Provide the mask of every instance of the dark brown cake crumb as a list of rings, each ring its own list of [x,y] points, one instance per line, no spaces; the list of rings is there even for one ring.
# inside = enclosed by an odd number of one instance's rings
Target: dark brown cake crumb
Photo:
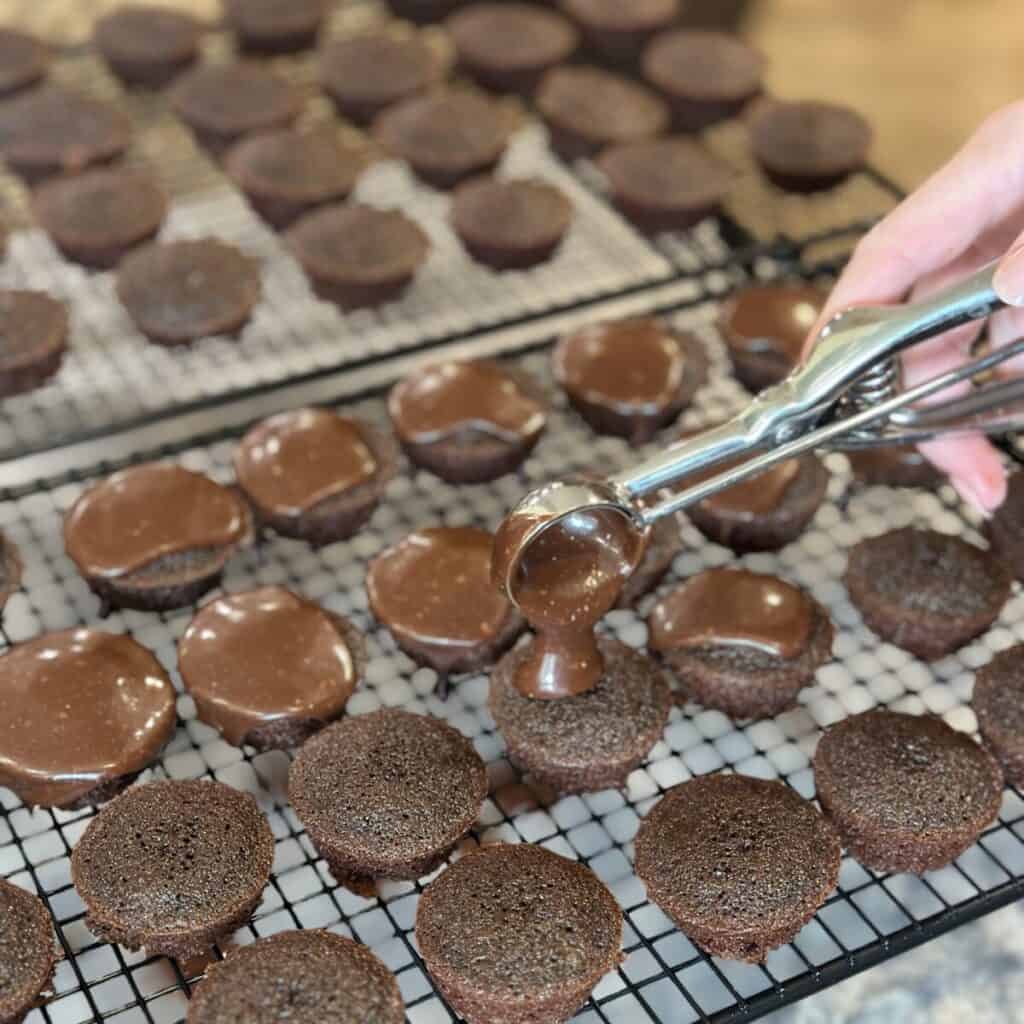
[[[378,877],[416,879],[434,869],[475,822],[488,787],[485,766],[469,741],[445,722],[401,710],[387,709],[345,719],[324,729],[304,744],[289,771],[289,798],[316,849],[340,882],[357,881]]]
[[[40,997],[51,982],[57,957],[52,922],[46,906],[38,897],[0,878],[0,1020],[7,1024],[18,1024],[28,1012],[39,1003]]]
[[[965,734],[958,732],[937,717],[912,715],[873,709],[830,726],[820,740],[813,761],[818,800],[837,828],[845,848],[864,865],[877,871],[911,871],[919,874],[945,866],[965,851],[995,818],[1001,803],[1003,775],[995,758]]]
[[[883,447],[850,450],[846,453],[855,478],[866,485],[882,485],[896,487],[936,489],[946,478],[914,445],[896,446],[887,445]]]
[[[23,566],[17,550],[13,543],[0,532],[0,617],[7,601],[10,597],[21,585]]]
[[[581,29],[587,48],[601,61],[619,65],[634,65],[640,57],[645,47],[655,35],[675,22],[685,4],[678,0],[560,0],[560,7]]]
[[[189,1006],[187,1024],[278,1024],[284,1020],[292,1024],[401,1024],[405,1020],[402,1000],[397,981],[380,960],[366,948],[345,937],[322,930],[285,931],[230,952],[226,960],[210,965],[204,981],[196,988]]]
[[[272,54],[289,53],[307,49],[314,45],[328,9],[328,0],[221,0],[228,26],[234,31],[243,50],[256,54]]]
[[[926,660],[936,660],[956,650],[989,628],[1000,612],[1010,593],[1010,575],[993,555],[960,538],[928,530],[905,527],[862,541],[851,549],[844,581],[852,600],[871,629],[885,639]]]
[[[670,915],[683,932],[713,955],[751,962],[761,962],[770,950],[792,940],[837,885],[841,854],[839,842],[831,826],[814,807],[783,783],[734,774],[716,774],[693,779],[671,789],[644,819],[635,841],[636,870],[652,900]]]
[[[64,304],[42,292],[18,290],[0,290],[0,397],[5,397],[34,389],[56,374],[66,353],[69,322],[67,310]]]
[[[556,1024],[569,1018],[580,1007],[598,981],[621,961],[622,913],[610,892],[589,868],[542,848],[524,845],[490,845],[463,857],[427,887],[418,906],[415,935],[429,974],[447,1001],[470,1024]]]
[[[253,796],[217,782],[201,780],[169,780],[134,786],[105,807],[90,823],[72,853],[72,879],[87,909],[86,926],[103,941],[117,942],[133,950],[144,946],[147,952],[185,959],[203,952],[244,924],[258,905],[272,868],[275,839]]]
[[[30,35],[10,28],[0,28],[0,97],[8,96],[37,83],[46,75],[49,63],[49,53],[47,48],[41,41]]]
[[[990,663],[978,671],[975,678],[971,706],[978,720],[978,726],[983,742],[1002,764],[1009,783],[1018,787],[1024,784],[1024,646],[1017,645],[997,654]]]
[[[198,55],[203,25],[189,14],[160,5],[126,3],[100,18],[94,28],[94,42],[113,73],[127,85],[161,88],[194,63]]]
[[[993,554],[1018,580],[1024,580],[1024,472],[1017,472],[1009,475],[1007,495],[1005,500],[985,523],[983,528]]]

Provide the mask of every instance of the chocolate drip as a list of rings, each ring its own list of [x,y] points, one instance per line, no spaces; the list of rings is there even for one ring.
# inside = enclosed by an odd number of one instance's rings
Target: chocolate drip
[[[821,310],[825,297],[819,289],[811,285],[782,283],[751,286],[739,292],[729,300],[723,311],[721,323],[726,342],[732,347],[751,353],[775,352],[794,364],[799,357],[805,341]]]

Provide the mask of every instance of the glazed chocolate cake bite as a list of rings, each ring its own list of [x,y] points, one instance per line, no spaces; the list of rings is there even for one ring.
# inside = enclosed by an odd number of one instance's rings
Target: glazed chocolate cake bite
[[[56,946],[50,914],[42,900],[18,886],[0,878],[0,1020],[8,1024],[19,1024],[25,1015],[39,1004],[52,979],[57,959]]]
[[[664,910],[687,936],[714,956],[754,963],[763,961],[769,951],[792,940],[837,886],[841,856],[840,845],[833,829],[814,806],[783,783],[735,774],[713,774],[690,780],[671,789],[644,818],[635,842],[636,870],[651,900]]]
[[[158,612],[189,605],[218,583],[225,564],[236,551],[252,542],[252,515],[240,496],[203,475],[169,463],[145,463],[117,472],[84,491],[67,512],[64,523],[65,550],[106,609],[123,607]]]
[[[461,733],[437,719],[393,708],[342,719],[305,742],[289,771],[289,799],[315,847],[339,882],[358,886],[376,878],[416,879],[432,871],[475,823],[487,791],[487,769],[469,741]]]
[[[573,208],[568,198],[554,186],[538,179],[500,180],[486,176],[472,179],[458,186],[452,195],[451,222],[464,247],[473,259],[496,270],[526,269],[547,261],[554,256],[572,222]]]
[[[846,850],[865,866],[877,871],[907,871],[919,874],[941,868],[962,854],[995,818],[1001,805],[1003,775],[995,758],[965,734],[956,731],[937,717],[911,715],[874,709],[846,719],[828,728],[819,742],[813,761],[818,801],[835,826]]]
[[[205,980],[195,988],[188,1009],[187,1024],[279,1024],[282,1020],[294,1024],[402,1024],[405,1020],[402,998],[396,979],[372,952],[352,940],[322,929],[281,932],[229,952],[225,960],[213,963],[207,968]]]
[[[0,97],[6,97],[36,84],[47,74],[50,57],[47,47],[39,40],[33,36],[10,28],[0,28]]]
[[[115,169],[99,168],[74,176],[55,179],[40,186],[33,195],[33,209],[37,220],[67,259],[95,269],[109,269],[116,266],[130,249],[155,237],[166,216],[168,205],[166,196],[152,176],[144,171],[123,168]]]
[[[160,89],[194,63],[198,57],[203,25],[187,13],[161,5],[128,3],[120,6],[98,19],[94,28],[93,41],[114,75],[127,85]]]
[[[66,354],[69,325],[68,312],[64,304],[42,292],[0,289],[0,398],[23,393],[40,386],[57,373]]]
[[[318,546],[349,538],[368,521],[396,470],[397,450],[393,442],[365,423],[322,409],[306,408],[274,415],[251,428],[241,440],[233,456],[238,484],[256,511],[259,523],[282,535],[304,540]]]
[[[545,72],[568,59],[578,47],[579,35],[571,22],[556,12],[534,3],[476,2],[457,12],[448,19],[446,27],[456,49],[459,65],[482,86],[496,91],[529,94],[533,92]]]
[[[615,64],[634,65],[639,59],[645,47],[655,35],[673,24],[680,15],[681,0],[630,0],[629,4],[618,0],[560,0],[561,9],[581,28],[586,46],[594,55],[603,61]]]
[[[501,160],[513,128],[512,114],[497,101],[476,93],[460,89],[448,89],[405,100],[381,114],[374,123],[373,132],[383,148],[395,157],[406,161],[419,178],[438,189],[449,189],[477,174],[493,170]]]
[[[701,341],[689,333],[677,331],[655,318],[644,317],[599,324],[574,330],[560,339],[552,354],[553,376],[564,389],[572,405],[595,431],[627,438],[632,445],[640,445],[652,440],[659,430],[675,421],[707,379],[707,360]]]
[[[693,576],[656,603],[648,619],[649,647],[659,653],[678,679],[680,697],[740,719],[770,718],[792,705],[801,689],[813,681],[814,673],[832,657],[833,629],[827,612],[803,590],[775,577],[740,569],[712,568]]]
[[[389,395],[388,406],[391,422],[405,452],[414,463],[453,483],[476,483],[490,481],[515,470],[531,453],[546,425],[546,407],[529,380],[494,363],[483,360],[467,362],[448,361],[417,370],[396,385]]]
[[[177,697],[169,677],[152,653],[130,638],[81,628],[45,634],[14,646],[0,658],[0,689],[4,693],[5,712],[0,721],[0,783],[15,792],[26,805],[78,809],[107,801],[131,783],[159,754],[175,731]]]
[[[586,1000],[596,983],[621,962],[622,913],[612,894],[589,868],[539,847],[522,844],[486,846],[463,857],[426,887],[416,913],[416,940],[429,974],[448,1003],[469,1024],[545,1022],[551,1024],[568,1020]]]
[[[1024,473],[1018,472],[1009,475],[1007,497],[985,522],[983,529],[993,554],[1017,579],[1024,580]]]
[[[855,478],[866,485],[884,485],[898,487],[935,489],[946,478],[914,445],[890,446],[847,451],[847,456]]]
[[[284,130],[256,135],[234,145],[225,157],[225,169],[259,215],[274,228],[285,228],[301,216],[321,206],[346,199],[369,161],[363,148],[344,143],[334,134],[328,131],[306,132]]]
[[[822,310],[827,296],[820,288],[800,282],[782,282],[748,286],[735,294],[723,304],[718,325],[737,378],[753,395],[784,379],[796,365],[808,335]]]
[[[1010,594],[1010,573],[991,552],[984,551],[961,538],[906,526],[860,542],[850,550],[844,581],[851,599],[870,628],[881,637],[929,662],[952,653],[989,628],[1001,611]]]
[[[764,60],[761,54],[734,35],[715,31],[684,29],[664,33],[655,38],[644,52],[642,66],[644,79],[668,99],[676,129],[685,132],[697,132],[715,123],[738,115],[750,100],[761,92]]]
[[[21,585],[23,570],[22,561],[14,544],[0,531],[0,621],[2,621],[2,615],[4,607],[11,596]]]
[[[608,181],[615,206],[635,225],[647,233],[684,230],[716,213],[734,178],[732,170],[695,141],[675,137],[626,143],[608,148],[595,162]]]
[[[1018,645],[997,653],[991,662],[979,670],[975,677],[971,705],[977,719],[982,741],[1002,764],[1009,784],[1019,787],[1024,783],[1024,647]]]
[[[0,103],[0,153],[10,170],[32,184],[57,173],[79,173],[92,165],[107,163],[123,154],[130,141],[131,125],[127,116],[110,105],[56,85],[42,85]]]
[[[226,23],[234,32],[241,50],[256,54],[276,54],[297,52],[314,46],[328,9],[327,0],[288,0],[287,4],[279,0],[221,0]]]
[[[664,102],[646,87],[623,76],[588,66],[569,66],[554,69],[546,74],[537,90],[536,106],[549,127],[551,147],[566,160],[592,156],[607,146],[649,139],[662,134],[668,126],[669,114]]]
[[[442,82],[448,71],[447,62],[421,35],[400,35],[392,31],[368,31],[332,41],[322,49],[319,66],[320,82],[340,114],[360,124],[367,124],[387,108],[425,92]]]
[[[346,620],[280,586],[268,586],[215,599],[198,611],[178,645],[178,665],[185,687],[195,701],[197,717],[219,731],[230,744],[264,750],[293,748],[340,715],[358,683],[365,661],[365,646],[360,633]]]
[[[492,533],[475,527],[434,527],[415,531],[374,558],[367,572],[366,587],[370,607],[377,620],[388,628],[400,648],[419,663],[427,665],[443,675],[477,671],[490,664],[513,643],[524,628],[524,620],[491,580]]]
[[[170,92],[171,106],[192,130],[198,142],[216,156],[223,154],[233,143],[248,135],[287,128],[296,120],[302,110],[302,97],[291,83],[252,61],[241,61],[233,64],[204,64],[180,76]]]
[[[183,961],[205,952],[246,923],[257,907],[271,871],[274,855],[274,837],[253,796],[221,783],[203,780],[168,780],[145,783],[129,790],[107,805],[89,824],[72,852],[71,869],[74,885],[86,908],[85,926],[103,942],[116,942],[132,951],[143,947],[149,955],[166,955]]]
[[[429,256],[431,245],[429,238],[417,223],[398,210],[384,210],[356,203],[331,205],[307,214],[294,223],[285,236],[287,245],[309,278],[316,295],[345,311],[376,307],[395,300],[407,289]]]
[[[176,346],[214,335],[235,336],[247,324],[262,292],[260,270],[256,262],[234,246],[212,238],[146,244],[128,254],[119,264],[117,280],[118,298],[138,328],[151,342],[166,346]]]
[[[766,100],[759,103],[749,118],[750,141],[754,156],[768,178],[780,188],[795,192],[811,192],[834,187],[863,166],[871,143],[872,133],[870,126],[860,114],[845,106],[811,101],[791,102]]]

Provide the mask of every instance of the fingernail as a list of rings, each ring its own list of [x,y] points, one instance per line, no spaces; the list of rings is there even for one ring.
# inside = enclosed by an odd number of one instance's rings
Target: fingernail
[[[1002,259],[993,277],[993,285],[996,292],[1002,301],[1011,306],[1024,306],[1024,241],[1009,251]]]

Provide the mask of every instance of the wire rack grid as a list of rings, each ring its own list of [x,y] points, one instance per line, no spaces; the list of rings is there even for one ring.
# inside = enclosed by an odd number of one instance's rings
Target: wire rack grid
[[[846,548],[865,536],[911,522],[976,538],[976,523],[947,486],[934,493],[853,485],[843,456],[829,456],[830,496],[803,537],[778,553],[745,556],[741,563],[795,580],[828,607],[837,626],[836,657],[803,692],[797,707],[771,720],[742,724],[695,706],[675,708],[663,736],[622,789],[562,798],[522,777],[508,762],[486,707],[486,676],[459,679],[445,702],[434,694],[436,674],[413,664],[368,614],[363,582],[368,559],[412,529],[431,524],[494,523],[526,487],[551,477],[597,464],[612,471],[637,455],[618,439],[597,437],[570,412],[549,378],[547,349],[541,348],[514,360],[546,388],[553,406],[548,432],[520,473],[486,485],[453,487],[405,464],[368,527],[354,539],[318,550],[277,537],[231,562],[223,584],[228,592],[271,581],[283,583],[351,619],[368,635],[369,660],[365,681],[349,703],[351,714],[397,705],[444,718],[471,738],[489,767],[490,793],[477,826],[461,847],[493,841],[532,842],[586,862],[609,886],[625,912],[624,963],[600,982],[577,1022],[748,1021],[1020,896],[1024,888],[1024,800],[1007,788],[999,821],[953,865],[923,877],[875,874],[844,857],[838,890],[796,939],[755,966],[719,960],[700,952],[647,897],[632,868],[632,841],[640,819],[666,789],[694,775],[724,768],[785,781],[808,798],[814,795],[810,758],[822,727],[873,705],[940,714],[958,729],[975,729],[968,701],[973,671],[998,650],[1024,638],[1024,599],[1016,593],[992,630],[954,655],[927,667],[864,628],[841,583]],[[413,917],[423,883],[384,883],[373,900],[336,886],[286,802],[287,753],[256,753],[230,746],[196,719],[191,698],[181,695],[177,735],[150,774],[155,777],[213,777],[255,793],[277,837],[273,877],[254,920],[232,939],[240,944],[282,929],[325,926],[353,936],[371,947],[397,975],[411,1024],[438,1024],[456,1019],[432,986],[416,953]],[[0,874],[41,894],[51,910],[66,957],[57,970],[54,999],[30,1016],[30,1024],[79,1024],[94,1020],[175,1024],[185,1017],[188,995],[204,964],[181,964],[97,942],[83,923],[83,907],[69,881],[69,854],[92,814],[28,810],[0,789]],[[26,557],[25,589],[10,600],[0,636],[4,647],[47,630],[83,624],[130,633],[154,651],[175,677],[175,646],[193,612],[156,615],[120,611],[99,623],[97,602],[62,551],[61,515],[87,483],[110,467],[97,467],[0,497],[0,526]],[[712,378],[683,422],[695,426],[714,420],[743,401],[713,327],[716,303],[705,301],[673,313],[674,322],[702,337],[712,357]],[[681,550],[662,592],[680,578],[734,557],[685,525]],[[229,481],[233,433],[172,453],[182,464]],[[638,610],[612,612],[603,625],[629,645],[643,646],[648,596]],[[379,393],[346,403],[346,410],[386,427],[385,405]]]

